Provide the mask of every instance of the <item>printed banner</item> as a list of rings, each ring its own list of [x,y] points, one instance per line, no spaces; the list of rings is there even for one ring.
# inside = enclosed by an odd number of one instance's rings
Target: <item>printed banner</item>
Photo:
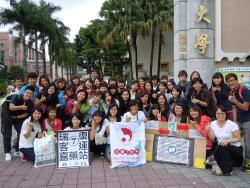
[[[58,145],[58,149],[57,162],[58,168],[79,167],[89,166],[89,148],[88,131],[84,130],[76,130],[72,131],[60,131],[57,133]]]
[[[133,167],[141,165],[146,163],[145,139],[145,127],[144,123],[134,122],[136,123],[127,123],[117,122],[110,126],[110,136],[111,154],[112,168],[119,167],[127,167],[125,166]]]

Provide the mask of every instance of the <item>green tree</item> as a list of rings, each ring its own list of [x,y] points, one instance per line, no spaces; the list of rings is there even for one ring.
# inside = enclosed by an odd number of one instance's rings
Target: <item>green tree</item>
[[[134,49],[135,58],[134,60],[135,64],[135,68],[136,78],[138,78],[138,73],[137,66],[138,62],[137,43],[137,38],[139,33],[143,34],[144,32],[143,27],[144,23],[143,16],[143,12],[141,6],[141,1],[139,0],[108,0],[104,2],[100,12],[100,15],[106,19],[110,24],[114,26],[112,32],[117,33],[119,34],[126,43],[127,44],[130,60],[132,59],[131,56],[131,46],[133,50]],[[132,60],[131,63],[131,74],[133,71],[132,64]],[[131,79],[133,79],[133,75],[131,75]],[[112,36],[112,34],[109,35]]]
[[[35,13],[36,9],[36,5],[32,2],[28,0],[22,0],[18,1],[14,0],[9,0],[10,4],[10,8],[2,8],[0,11],[0,25],[12,25],[11,30],[13,31],[14,30],[18,32],[22,42],[22,67],[24,67],[24,71],[26,75],[27,72],[26,53],[26,47],[25,38],[29,33],[30,29],[30,25],[32,17]]]
[[[11,80],[13,80],[17,77],[22,77],[24,76],[24,72],[23,68],[22,68],[19,66],[11,66],[8,70],[7,74],[7,78]]]
[[[147,31],[152,33],[151,38],[151,45],[150,66],[150,76],[152,76],[153,62],[155,43],[155,38],[156,32],[158,29],[159,33],[158,32],[159,36],[158,57],[158,64],[157,73],[158,77],[160,75],[161,47],[164,42],[163,39],[163,32],[168,30],[172,28],[173,12],[173,1],[171,0],[143,0],[146,2],[144,3],[145,7],[144,9],[145,13],[144,15],[145,21],[145,27]]]

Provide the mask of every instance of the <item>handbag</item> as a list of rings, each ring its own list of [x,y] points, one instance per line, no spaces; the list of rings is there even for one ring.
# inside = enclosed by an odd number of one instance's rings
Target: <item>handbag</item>
[[[44,130],[42,138],[35,138],[34,143],[35,161],[34,167],[38,167],[50,165],[56,164],[56,147],[55,145],[56,141],[55,136],[54,134],[48,135]]]

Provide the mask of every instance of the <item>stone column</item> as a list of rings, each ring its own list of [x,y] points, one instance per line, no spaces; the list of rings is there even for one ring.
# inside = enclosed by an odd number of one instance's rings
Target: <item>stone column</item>
[[[187,1],[189,0],[174,0],[174,77],[175,81],[178,81],[178,72],[181,70],[186,70],[187,56]]]
[[[213,73],[214,69],[214,21],[214,0],[188,0],[187,3],[187,60],[186,69],[189,76],[192,72],[196,70],[201,74],[203,81],[209,85],[211,84],[211,77]],[[207,40],[209,41],[207,48],[205,48],[205,54],[203,55],[199,52],[198,45],[197,48],[194,47],[197,42],[197,36],[201,35],[203,34],[208,36]],[[204,16],[205,19],[209,19],[211,21],[210,25],[206,20],[203,19],[199,22],[197,21],[199,17],[197,15],[200,9],[200,5],[203,5],[207,10],[207,12]]]

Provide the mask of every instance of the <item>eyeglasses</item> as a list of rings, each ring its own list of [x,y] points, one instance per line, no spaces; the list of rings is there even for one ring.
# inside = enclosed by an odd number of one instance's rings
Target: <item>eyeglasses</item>
[[[227,83],[231,83],[235,81],[235,79],[231,79],[227,81]]]
[[[226,115],[226,113],[222,112],[224,113],[216,113],[216,115],[221,116],[222,115]]]

